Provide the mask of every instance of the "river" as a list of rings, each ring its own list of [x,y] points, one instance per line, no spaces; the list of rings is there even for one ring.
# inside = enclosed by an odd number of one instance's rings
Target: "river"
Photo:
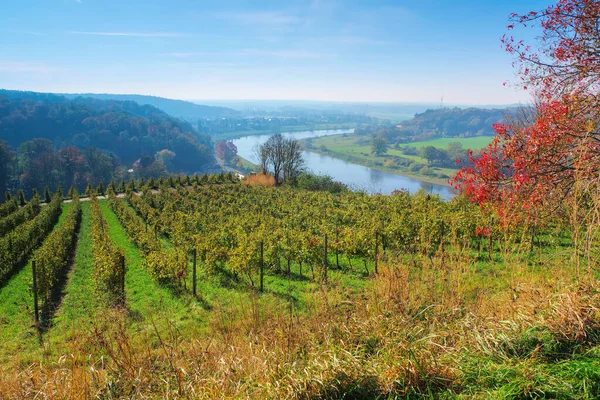
[[[381,171],[327,156],[305,151],[304,158],[308,170],[314,173],[330,175],[335,180],[343,183],[356,190],[364,190],[370,193],[390,194],[393,190],[406,189],[412,193],[422,188],[429,193],[438,194],[447,199],[454,196],[450,187],[428,183],[415,179]],[[271,135],[259,135],[255,136],[246,136],[232,141],[237,147],[240,156],[254,163],[258,163],[255,149],[268,140]],[[286,137],[292,138],[297,140],[337,134],[352,133],[354,129],[340,129],[336,130],[321,130],[286,133],[281,133]]]

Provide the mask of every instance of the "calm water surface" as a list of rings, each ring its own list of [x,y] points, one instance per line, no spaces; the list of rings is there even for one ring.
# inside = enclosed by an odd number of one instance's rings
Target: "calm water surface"
[[[411,194],[422,188],[429,193],[438,194],[447,199],[453,196],[451,187],[433,184],[381,171],[323,155],[305,151],[304,156],[307,168],[314,173],[330,175],[334,180],[342,182],[354,189],[365,190],[369,193],[377,193],[388,194],[397,189],[408,189]],[[240,156],[253,162],[258,163],[255,149],[268,140],[271,135],[261,135],[257,136],[246,136],[232,141],[237,147]],[[297,139],[304,139],[337,134],[352,133],[354,129],[344,130],[324,130],[282,133],[286,137]]]

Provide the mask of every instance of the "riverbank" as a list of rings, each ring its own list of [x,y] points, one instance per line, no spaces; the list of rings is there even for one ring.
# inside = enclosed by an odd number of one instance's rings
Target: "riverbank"
[[[420,156],[420,147],[431,146],[441,149],[446,149],[450,143],[460,143],[465,150],[469,148],[476,150],[486,146],[490,142],[491,137],[483,136],[464,138],[441,138],[407,143],[401,147],[407,146],[413,148],[409,154],[400,147],[388,147],[386,153],[378,156],[371,153],[371,136],[351,134],[330,135],[306,139],[302,141],[307,151],[327,156],[378,170],[427,182],[440,185],[448,185],[448,181],[457,173],[458,168],[446,168],[430,166],[426,159]]]
[[[355,164],[363,166],[380,171],[394,174],[400,176],[418,180],[429,183],[443,186],[448,185],[448,178],[439,178],[417,174],[411,172],[401,167],[395,168],[391,168],[380,165],[377,162],[373,163],[367,162],[359,157],[354,156],[347,154],[325,150],[325,151],[313,148],[305,150],[312,153],[327,156]]]
[[[324,155],[367,167],[401,176],[407,177],[438,185],[448,185],[448,179],[456,174],[456,169],[432,167],[427,166],[427,161],[418,156],[406,156],[398,150],[389,149],[385,155],[377,156],[370,153],[371,149],[365,137],[351,134],[324,136],[318,138],[306,139],[302,141],[307,151],[313,152],[317,154]],[[413,163],[408,166],[402,163]]]
[[[422,189],[429,193],[438,194],[447,199],[453,197],[453,192],[445,179],[434,180],[417,177],[410,173],[400,174],[396,171],[386,171],[376,165],[371,168],[356,160],[345,161],[312,148],[304,152],[304,156],[307,170],[317,175],[330,175],[333,180],[341,182],[356,190],[362,190],[368,193],[376,193],[389,194],[396,190],[408,190],[411,194]],[[267,141],[273,135],[256,135],[233,140],[238,150],[238,155],[248,160],[254,160],[255,149]],[[353,134],[353,129],[335,131],[329,130],[299,132],[293,133],[285,132],[286,136],[298,140],[335,135],[332,137],[343,137]]]

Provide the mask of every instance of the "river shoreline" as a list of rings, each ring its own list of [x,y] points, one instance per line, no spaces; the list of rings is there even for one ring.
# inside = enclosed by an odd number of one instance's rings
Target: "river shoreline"
[[[417,177],[401,175],[391,171],[387,171],[334,157],[330,154],[322,153],[312,148],[304,152],[307,169],[312,173],[332,176],[333,180],[339,181],[357,190],[364,190],[369,193],[376,193],[389,194],[395,190],[407,190],[412,193],[422,189],[429,193],[438,194],[447,199],[454,196],[450,186],[444,180],[430,181]],[[252,163],[256,163],[254,149],[266,141],[272,134],[247,136],[232,141],[238,148],[238,155]],[[351,133],[347,130],[318,130],[316,131],[292,132],[281,133],[288,137],[298,140]]]

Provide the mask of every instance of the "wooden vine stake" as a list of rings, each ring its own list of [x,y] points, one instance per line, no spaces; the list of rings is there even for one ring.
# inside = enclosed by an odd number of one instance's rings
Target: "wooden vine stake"
[[[328,255],[328,248],[327,235],[325,235],[324,238],[324,244],[323,263],[323,267],[324,269],[323,274],[323,278],[324,282],[327,282],[328,262],[327,253]]]
[[[34,316],[36,325],[40,324],[39,323],[39,314],[38,301],[37,284],[37,280],[36,261],[32,259],[32,266],[33,286]]]
[[[375,234],[375,255],[374,259],[375,263],[374,264],[375,270],[375,274],[378,274],[378,260],[379,256],[378,252],[379,236],[378,231],[376,231]]]
[[[260,283],[260,292],[263,292],[264,286],[263,284],[264,280],[264,258],[263,245],[263,241],[260,241],[259,248],[260,246],[260,258],[259,263]]]
[[[126,273],[125,260],[125,256],[121,255],[120,259],[121,267],[121,291],[123,302],[124,304],[125,302],[125,277]]]
[[[192,282],[193,291],[193,295],[196,296],[197,294],[197,250],[195,247],[192,251],[193,265],[192,277],[193,283]]]

